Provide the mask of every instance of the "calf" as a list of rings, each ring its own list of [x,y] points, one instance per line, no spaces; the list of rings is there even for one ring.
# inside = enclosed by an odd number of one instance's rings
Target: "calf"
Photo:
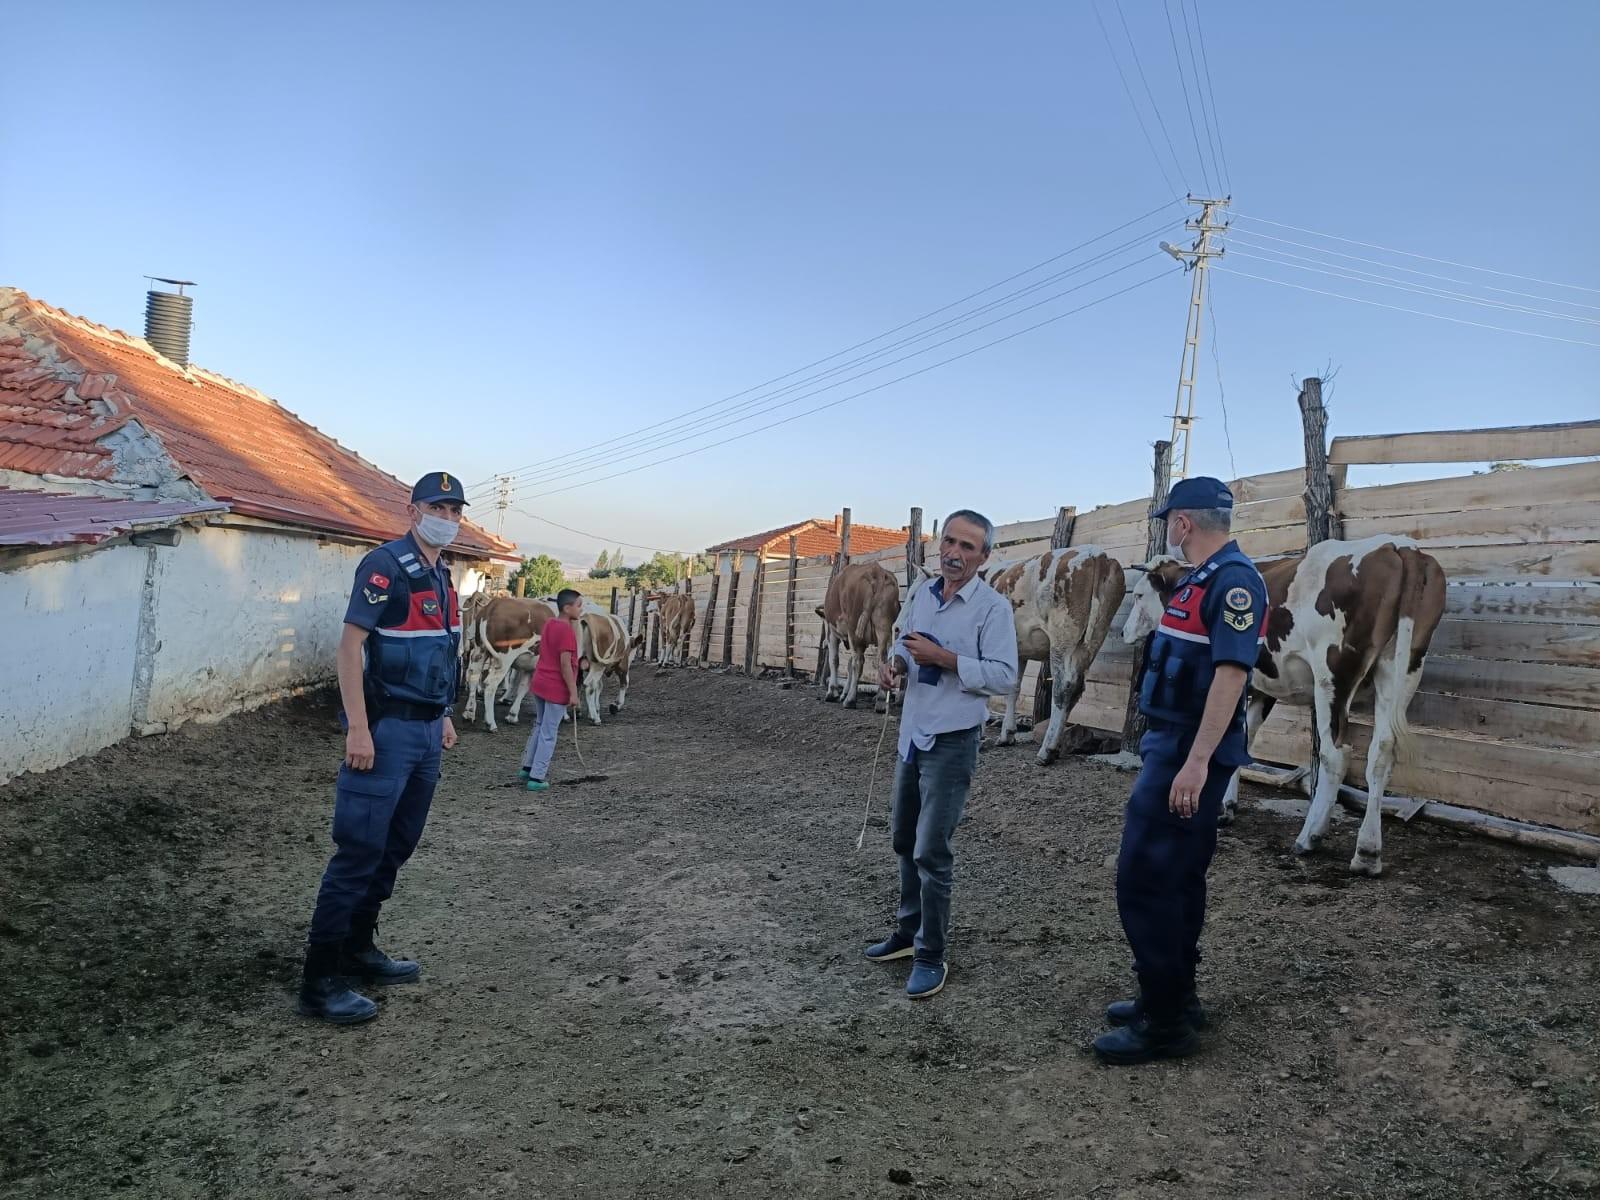
[[[1420,681],[1425,655],[1445,607],[1445,578],[1439,563],[1407,538],[1378,535],[1361,541],[1323,541],[1304,553],[1258,564],[1268,591],[1269,607],[1246,714],[1248,737],[1252,737],[1278,700],[1312,706],[1319,767],[1317,786],[1294,850],[1301,855],[1312,851],[1326,834],[1336,796],[1345,776],[1349,705],[1357,690],[1370,684],[1374,697],[1374,728],[1366,765],[1367,805],[1350,869],[1374,877],[1382,872],[1381,802],[1396,760],[1411,748],[1406,711]],[[1149,563],[1134,590],[1134,605],[1124,629],[1125,640],[1136,643],[1154,629],[1176,585],[1189,568],[1165,556]],[[1224,820],[1231,819],[1237,805],[1237,774],[1224,798]]]
[[[814,611],[823,619],[828,671],[824,701],[841,701],[845,707],[854,708],[868,649],[876,644],[882,654],[893,644],[895,623],[902,606],[901,587],[888,571],[876,563],[861,563],[844,566],[830,581],[823,604]],[[840,644],[851,654],[847,676],[840,677]]]
[[[1052,685],[1050,721],[1036,757],[1041,766],[1055,761],[1069,715],[1084,691],[1087,670],[1106,638],[1126,591],[1124,567],[1095,545],[1053,550],[1019,563],[997,565],[984,571],[984,577],[996,591],[1010,600],[1015,618],[1019,665],[1017,686],[1008,697],[999,745],[1014,744],[1023,662],[1049,661]]]

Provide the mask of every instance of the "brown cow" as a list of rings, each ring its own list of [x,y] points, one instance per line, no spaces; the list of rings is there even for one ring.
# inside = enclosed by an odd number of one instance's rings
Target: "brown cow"
[[[579,632],[580,656],[587,658],[589,666],[580,683],[591,723],[600,725],[599,707],[605,677],[609,674],[618,680],[620,686],[616,700],[608,707],[612,716],[621,712],[625,702],[633,653],[640,640],[637,636],[630,640],[623,622],[608,612],[590,611],[581,616]]]
[[[1410,750],[1406,709],[1419,684],[1426,652],[1445,607],[1446,585],[1441,565],[1409,539],[1379,535],[1359,541],[1324,541],[1304,553],[1258,564],[1270,599],[1263,644],[1254,670],[1247,713],[1247,737],[1252,737],[1278,700],[1313,706],[1319,749],[1317,788],[1294,850],[1309,854],[1326,834],[1338,788],[1344,783],[1349,705],[1357,690],[1371,684],[1374,696],[1374,728],[1366,766],[1368,801],[1350,870],[1375,877],[1382,872],[1381,802],[1396,759]],[[1177,581],[1190,569],[1165,557],[1152,561],[1134,591],[1134,605],[1124,630],[1125,640],[1136,643],[1154,629]],[[1231,819],[1237,805],[1237,774],[1224,798],[1224,820]]]
[[[475,608],[473,623],[463,628],[463,640],[467,643],[469,695],[462,716],[467,723],[475,719],[480,691],[484,694],[486,725],[495,731],[495,698],[497,689],[509,676],[515,681],[507,720],[516,723],[526,689],[524,676],[531,673],[540,634],[545,623],[556,615],[554,607],[542,601],[510,596],[492,597]],[[492,675],[494,684],[484,687]]]
[[[686,593],[653,593],[647,596],[647,613],[652,607],[659,615],[660,641],[657,660],[658,666],[682,665],[686,659],[686,651],[696,619],[694,596]]]
[[[848,564],[830,580],[823,604],[815,610],[823,622],[827,651],[828,677],[824,701],[841,700],[845,707],[854,708],[868,650],[873,644],[879,646],[880,654],[892,644],[894,625],[902,606],[902,587],[887,570],[875,563]],[[850,655],[848,675],[841,678],[839,659],[841,642]]]
[[[1052,681],[1051,717],[1036,758],[1041,766],[1054,762],[1068,717],[1085,688],[1087,670],[1102,646],[1126,591],[1124,567],[1097,546],[1087,546],[1051,551],[1019,563],[989,567],[983,574],[989,584],[1011,601],[1015,620],[1019,663],[1016,687],[1008,697],[999,745],[1014,744],[1023,662],[1049,661]]]

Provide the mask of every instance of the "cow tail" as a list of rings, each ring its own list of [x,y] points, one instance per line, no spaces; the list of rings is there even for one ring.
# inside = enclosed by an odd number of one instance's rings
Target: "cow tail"
[[[1445,600],[1445,577],[1437,560],[1412,545],[1396,547],[1402,564],[1399,614],[1393,646],[1393,674],[1400,688],[1401,701],[1390,706],[1390,729],[1397,762],[1409,761],[1414,757],[1415,744],[1407,712],[1416,681],[1410,677],[1414,667],[1419,677],[1423,660],[1443,611]]]

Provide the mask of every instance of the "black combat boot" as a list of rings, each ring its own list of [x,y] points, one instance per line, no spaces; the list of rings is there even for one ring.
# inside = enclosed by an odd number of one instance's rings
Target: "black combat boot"
[[[339,973],[340,947],[334,943],[314,943],[307,946],[303,981],[298,1004],[300,1013],[338,1024],[353,1024],[367,1021],[378,1015],[379,1009],[376,1003],[352,990],[347,979]]]
[[[1098,1058],[1107,1065],[1137,1065],[1159,1059],[1185,1057],[1198,1051],[1200,1041],[1192,1025],[1181,1015],[1159,1020],[1142,1013],[1134,1022],[1116,1029],[1096,1039],[1092,1046]]]
[[[376,921],[358,919],[353,924],[342,948],[340,971],[365,982],[379,984],[400,984],[417,980],[421,973],[421,964],[408,960],[394,960],[375,946]]]
[[[1137,997],[1113,1002],[1107,1006],[1104,1014],[1106,1022],[1114,1027],[1128,1026],[1144,1015],[1141,999]],[[1183,1016],[1194,1030],[1203,1030],[1207,1023],[1206,1012],[1196,992],[1192,990],[1185,997],[1182,1007]]]

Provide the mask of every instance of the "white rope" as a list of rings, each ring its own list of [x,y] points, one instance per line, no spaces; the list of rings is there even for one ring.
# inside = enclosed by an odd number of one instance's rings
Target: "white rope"
[[[858,851],[864,848],[864,841],[871,809],[875,786],[876,776],[883,746],[889,728],[892,711],[891,696],[886,693],[884,719],[881,728],[871,772],[862,826],[856,845]]]

